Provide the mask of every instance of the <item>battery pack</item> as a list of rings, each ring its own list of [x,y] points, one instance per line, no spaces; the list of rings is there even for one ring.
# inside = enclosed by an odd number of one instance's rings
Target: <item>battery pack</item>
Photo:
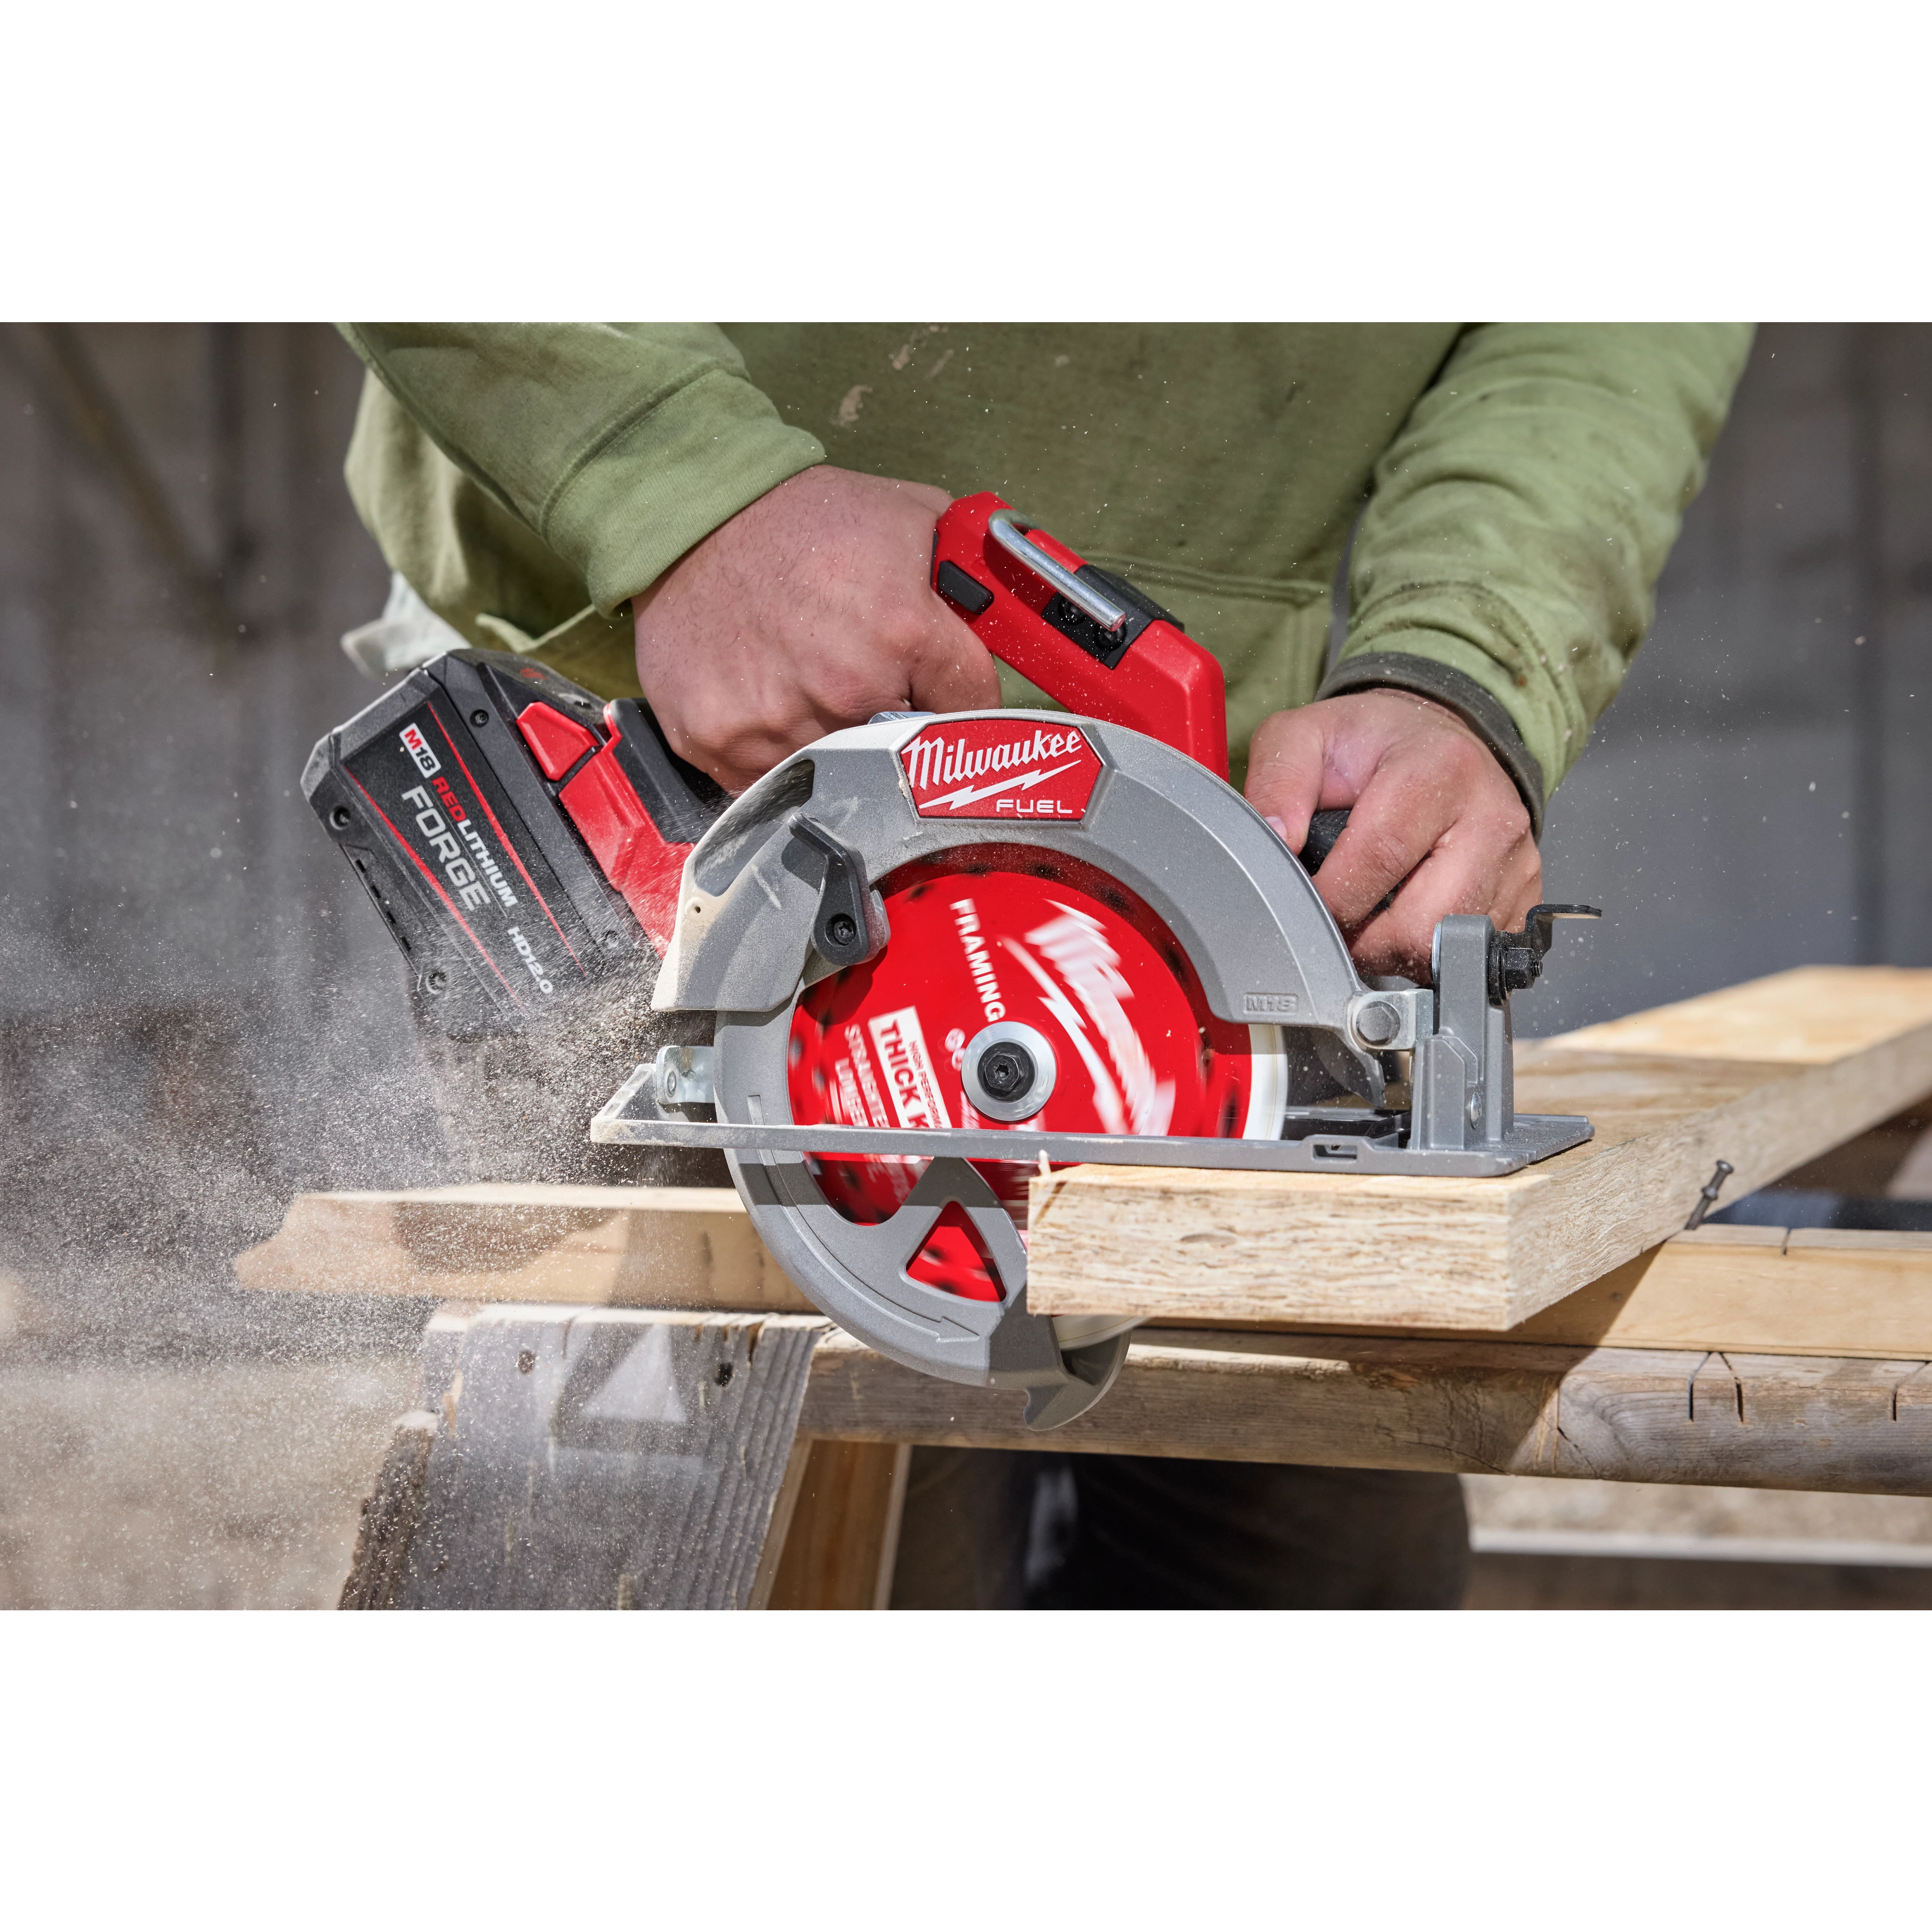
[[[649,709],[633,700],[604,702],[541,664],[513,654],[461,650],[418,668],[316,745],[303,776],[304,795],[362,881],[409,962],[424,999],[442,1004],[451,1030],[518,1030],[551,1015],[601,981],[653,970],[670,944],[684,857],[729,801],[712,779],[672,753]]]

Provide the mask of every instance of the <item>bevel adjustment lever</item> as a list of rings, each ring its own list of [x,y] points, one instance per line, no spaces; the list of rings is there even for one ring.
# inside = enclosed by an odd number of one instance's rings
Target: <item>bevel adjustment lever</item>
[[[1600,919],[1601,909],[1580,904],[1539,904],[1531,909],[1520,931],[1491,933],[1488,954],[1489,998],[1499,1004],[1509,994],[1530,990],[1540,977],[1546,956],[1553,941],[1556,920],[1570,919]]]

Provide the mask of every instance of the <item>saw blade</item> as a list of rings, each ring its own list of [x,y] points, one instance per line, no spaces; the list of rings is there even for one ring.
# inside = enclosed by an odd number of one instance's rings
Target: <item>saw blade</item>
[[[906,866],[880,884],[892,937],[878,958],[816,982],[797,1001],[788,1046],[789,1096],[793,1121],[919,1129],[1006,1126],[974,1105],[962,1069],[968,1042],[989,1027],[1018,1024],[1047,1042],[1054,1070],[1050,1094],[1024,1124],[1038,1131],[1271,1137],[1279,1132],[1288,1073],[1279,1029],[1222,1022],[1209,1012],[1197,974],[1171,932],[1144,904],[1094,868],[1036,848],[989,847],[949,854],[946,864]],[[853,1222],[874,1225],[896,1214],[926,1168],[923,1160],[813,1157],[812,1165],[826,1201]],[[974,1300],[1003,1300],[1003,1284],[968,1216],[950,1208],[906,1272],[916,1281]],[[1023,1162],[974,1162],[1023,1234],[1030,1167]]]

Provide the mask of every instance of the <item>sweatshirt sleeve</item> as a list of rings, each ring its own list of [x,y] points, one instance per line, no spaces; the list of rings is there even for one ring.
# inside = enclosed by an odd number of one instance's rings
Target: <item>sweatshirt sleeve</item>
[[[591,602],[608,616],[724,522],[790,476],[825,460],[824,448],[807,432],[788,426],[748,377],[742,357],[722,330],[710,325],[518,324],[344,324],[342,332],[370,369],[448,459],[582,576]]]
[[[1540,821],[1543,792],[1553,788],[1581,754],[1594,720],[1613,698],[1652,618],[1654,587],[1705,470],[1748,352],[1752,330],[1738,325],[1610,326],[1492,324],[1466,329],[1377,466],[1353,550],[1348,640],[1322,695],[1382,682],[1438,694],[1482,730],[1481,712],[1498,706],[1521,744],[1502,756]]]

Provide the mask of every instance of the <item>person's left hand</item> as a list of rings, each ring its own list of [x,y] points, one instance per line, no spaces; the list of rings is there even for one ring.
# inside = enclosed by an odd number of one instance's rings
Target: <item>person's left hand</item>
[[[1540,861],[1526,809],[1514,782],[1478,735],[1450,710],[1406,691],[1388,688],[1354,692],[1269,716],[1253,737],[1246,795],[1298,854],[1315,812],[1349,806],[1352,818],[1313,881],[1348,939],[1359,968],[1367,972],[1404,972],[1426,980],[1436,922],[1448,914],[1485,914],[1505,930],[1519,927],[1541,892]],[[1375,910],[1398,884],[1402,888],[1386,912]]]

